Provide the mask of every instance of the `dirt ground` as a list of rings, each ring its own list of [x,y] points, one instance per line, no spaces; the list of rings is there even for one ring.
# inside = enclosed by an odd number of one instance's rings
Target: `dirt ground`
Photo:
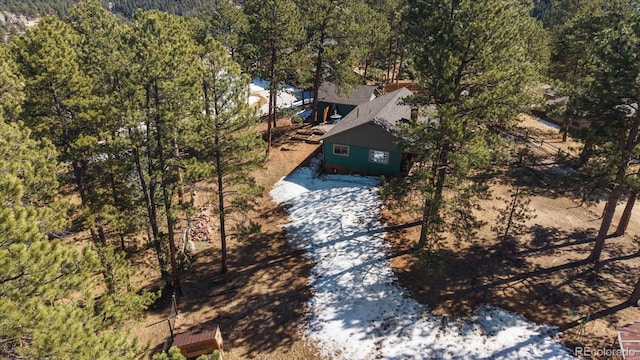
[[[492,229],[498,216],[498,209],[505,209],[514,190],[512,174],[506,173],[491,183],[493,200],[484,201],[477,218],[488,223],[480,229],[474,241],[457,241],[450,236],[437,251],[430,253],[415,253],[410,250],[418,239],[420,228],[414,224],[418,217],[396,216],[385,210],[384,219],[391,230],[387,237],[393,248],[392,264],[401,282],[417,300],[430,306],[435,312],[453,317],[469,315],[479,304],[487,303],[514,311],[537,323],[556,326],[562,332],[561,340],[570,347],[583,346],[598,348],[615,346],[615,328],[640,319],[640,310],[625,303],[639,275],[640,263],[639,238],[640,224],[636,207],[626,235],[607,239],[599,269],[583,261],[589,254],[600,223],[603,203],[592,206],[582,205],[580,200],[554,187],[546,176],[533,180],[526,186],[520,188],[520,199],[531,201],[527,206],[535,216],[524,223],[525,228],[518,233],[512,233],[507,241],[502,241]],[[537,141],[543,141],[543,145],[533,144],[528,145],[541,162],[549,161],[558,149],[575,154],[579,149],[578,144],[570,139],[564,144],[558,131],[529,116],[522,116],[520,125]],[[610,232],[614,231],[625,202],[619,204]]]
[[[561,339],[569,346],[588,346],[599,348],[614,345],[615,327],[640,318],[640,310],[625,303],[637,278],[640,261],[638,238],[640,223],[634,215],[626,236],[608,239],[599,269],[583,262],[591,249],[603,204],[590,207],[540,180],[521,188],[521,198],[530,200],[528,206],[536,217],[527,221],[525,231],[511,234],[509,242],[499,241],[491,226],[513,190],[513,178],[506,173],[491,184],[495,200],[486,200],[478,216],[487,222],[472,243],[449,238],[436,253],[422,254],[410,251],[420,233],[414,217],[398,217],[384,211],[383,219],[389,226],[388,240],[392,245],[392,264],[401,282],[417,300],[430,306],[435,312],[455,317],[467,315],[481,303],[488,303],[514,311],[537,323],[557,326],[562,332]],[[313,264],[299,251],[290,248],[279,225],[287,222],[286,210],[271,202],[268,192],[274,183],[292,171],[317,149],[318,145],[289,140],[299,125],[281,122],[274,132],[274,145],[265,168],[254,175],[265,191],[256,212],[248,215],[260,224],[261,234],[229,239],[229,273],[219,275],[220,248],[219,239],[215,236],[208,242],[198,242],[183,289],[185,294],[177,299],[179,314],[175,321],[175,333],[219,324],[225,343],[226,359],[320,359],[316,350],[302,338],[299,325],[305,320],[307,302],[311,295],[307,278]],[[580,145],[570,140],[563,144],[559,132],[530,117],[522,117],[522,124],[530,137],[544,144],[529,146],[543,163],[560,150],[575,154]],[[169,298],[162,298],[140,322],[134,331],[143,343],[149,342],[154,351],[160,350],[169,336],[168,318],[171,314]],[[611,232],[617,223],[616,217]]]
[[[172,321],[175,333],[207,328],[219,324],[224,343],[225,359],[317,359],[316,350],[302,339],[298,324],[305,318],[307,301],[311,295],[308,283],[308,274],[313,264],[299,251],[288,247],[284,231],[278,226],[287,222],[286,211],[272,202],[268,193],[275,182],[292,171],[318,149],[318,145],[289,139],[301,125],[280,119],[274,132],[274,143],[265,168],[254,173],[257,182],[265,189],[256,211],[247,215],[260,225],[260,233],[239,238],[232,235],[228,240],[228,273],[220,275],[220,245],[217,233],[217,217],[211,220],[212,235],[209,242],[195,242],[195,249],[182,286],[184,295],[177,298],[178,316]],[[168,295],[157,302],[135,328],[134,332],[142,343],[149,343],[153,352],[160,351],[170,337],[168,321],[171,315],[171,300]],[[153,262],[153,255],[146,257],[147,261]]]

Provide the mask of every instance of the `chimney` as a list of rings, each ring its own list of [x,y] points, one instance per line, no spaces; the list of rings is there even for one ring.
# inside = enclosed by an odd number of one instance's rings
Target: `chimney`
[[[411,113],[410,117],[412,122],[417,122],[419,113],[419,111],[418,107],[412,107],[411,109]]]

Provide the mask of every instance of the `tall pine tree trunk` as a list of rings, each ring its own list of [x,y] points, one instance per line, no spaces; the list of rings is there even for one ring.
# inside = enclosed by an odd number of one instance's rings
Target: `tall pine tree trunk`
[[[393,47],[394,40],[391,38],[389,40],[389,46],[387,54],[386,75],[385,83],[389,83],[391,82],[390,78],[391,66],[391,60],[389,60],[389,56],[390,57],[394,60],[395,60],[395,56],[392,55]],[[393,29],[393,22],[391,25]]]
[[[113,277],[113,265],[108,261],[104,255],[102,248],[107,245],[106,235],[103,226],[99,225],[96,229],[92,223],[89,228],[89,230],[93,241],[96,247],[99,258],[102,265],[101,270],[105,285],[108,294],[113,294],[115,291],[115,280]],[[86,176],[85,171],[87,164],[83,161],[77,161],[72,163],[72,166],[77,188],[81,199],[81,205],[85,208],[89,206],[89,192],[92,192],[87,187],[84,180]]]
[[[221,271],[222,275],[228,271],[227,258],[227,243],[226,238],[225,215],[224,197],[223,184],[224,170],[222,167],[222,155],[220,151],[220,141],[218,125],[216,123],[216,130],[214,138],[216,169],[217,183],[219,219],[221,246]],[[208,117],[211,116],[209,104],[210,99],[208,83],[204,80],[203,84],[203,88],[205,104],[205,112]],[[220,111],[216,102],[214,105],[214,110],[217,117]],[[271,98],[270,100],[270,106],[272,105]]]
[[[145,179],[144,171],[141,162],[139,149],[137,146],[133,148],[133,155],[141,191],[143,195],[148,219],[151,230],[151,238],[157,257],[162,279],[167,283],[169,282],[169,274],[166,269],[166,261],[159,232],[158,221],[155,203],[151,194],[155,191],[150,184],[148,185]]]
[[[221,249],[221,273],[223,274],[228,271],[227,262],[227,244],[226,240],[225,217],[224,195],[223,186],[223,173],[221,157],[222,157],[220,151],[216,151],[216,168],[218,191],[219,223],[220,227]],[[214,140],[217,148],[219,145],[219,138],[217,133]]]
[[[397,82],[397,75],[396,73],[397,69],[397,65],[399,48],[399,37],[397,37],[395,43],[395,49],[393,53],[393,61],[392,66],[391,79],[389,83]]]
[[[273,121],[273,128],[276,128],[277,126],[277,94],[278,96],[277,88],[275,89],[273,89],[273,94],[270,98],[273,104],[272,105],[273,113],[272,117]]]
[[[429,227],[429,208],[430,200],[429,196],[425,196],[423,205],[422,214],[421,226],[419,240],[417,246],[416,244],[416,249],[422,249],[426,243]]]
[[[322,58],[324,52],[323,43],[324,43],[326,34],[323,31],[320,36],[320,42],[317,51],[315,65],[313,84],[313,94],[312,111],[311,118],[313,124],[319,124],[318,104],[319,88],[321,84],[322,71],[322,67],[323,63]]]
[[[614,181],[614,187],[611,191],[604,209],[602,221],[593,250],[587,259],[588,261],[599,262],[610,225],[611,225],[618,201],[622,193],[624,180],[625,180],[627,168],[634,149],[638,142],[638,133],[640,125],[640,114],[637,114],[631,127],[624,146],[622,150],[622,157],[619,164]]]
[[[609,229],[616,209],[617,203],[622,192],[622,186],[617,185],[610,193],[604,210],[601,224],[594,247],[587,260],[588,261],[598,262],[600,258]],[[618,180],[619,176],[616,176],[616,180]]]
[[[182,172],[180,167],[176,167],[178,186],[177,185],[178,196],[178,204],[183,206],[184,202],[184,181]],[[173,143],[174,147],[174,157],[179,160],[181,158],[180,149],[178,142],[178,138],[177,129],[174,129]]]
[[[633,290],[632,294],[630,295],[629,302],[634,306],[639,306],[638,302],[640,301],[640,278],[636,283]]]
[[[175,222],[172,205],[172,194],[169,190],[168,178],[170,169],[167,167],[163,142],[163,125],[162,120],[157,110],[160,105],[159,90],[157,83],[154,86],[153,96],[156,109],[155,118],[156,136],[156,154],[160,171],[160,182],[164,206],[167,229],[167,235],[169,247],[172,276],[172,288],[180,295],[182,295],[177,258],[177,251],[175,243]]]
[[[275,85],[275,63],[277,59],[276,56],[276,50],[274,47],[271,52],[270,77],[271,82],[269,92],[269,103],[267,121],[267,146],[266,153],[268,154],[270,151],[272,143],[272,123],[275,123],[274,114],[275,116],[274,97],[276,96]]]
[[[366,82],[367,76],[367,75],[369,64],[369,59],[368,59],[366,60],[365,60],[363,76],[363,77]]]
[[[637,196],[637,191],[634,190],[630,192],[625,208],[622,215],[615,233],[616,236],[620,236],[624,235],[627,229],[632,213],[635,203]]]
[[[433,196],[430,200],[425,198],[423,213],[423,219],[419,241],[417,247],[422,249],[427,243],[427,235],[432,230],[431,228],[438,216],[440,210],[446,177],[447,170],[449,145],[447,144],[439,151],[438,160],[434,163],[438,165],[434,167],[434,174],[436,179],[434,189]]]
[[[398,69],[398,73],[396,76],[395,83],[398,84],[399,80],[399,76],[401,73],[402,69],[402,65],[404,61],[405,52],[403,47],[401,45],[399,39],[398,45],[399,43],[399,48],[400,53],[399,60]]]
[[[566,142],[567,141],[568,131],[569,131],[570,119],[564,116],[562,126],[561,132],[562,130],[562,142]]]

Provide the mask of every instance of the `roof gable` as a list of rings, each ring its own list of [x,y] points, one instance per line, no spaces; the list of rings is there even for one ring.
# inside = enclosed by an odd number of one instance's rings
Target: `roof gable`
[[[379,126],[388,132],[393,133],[397,127],[398,123],[404,120],[409,120],[411,116],[411,105],[399,104],[402,98],[414,94],[406,88],[402,88],[386,94],[369,102],[364,103],[359,105],[326,133],[324,134],[323,139],[349,130],[368,123],[372,123]]]
[[[318,91],[318,101],[330,103],[349,105],[358,105],[370,101],[376,89],[376,86],[366,85],[359,85],[353,88],[348,97],[343,97],[338,94],[338,88],[333,82],[323,82]]]

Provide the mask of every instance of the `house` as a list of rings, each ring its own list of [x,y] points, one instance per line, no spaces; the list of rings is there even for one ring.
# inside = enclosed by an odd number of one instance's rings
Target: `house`
[[[328,82],[323,82],[320,86],[318,92],[318,101],[317,114],[319,122],[324,122],[330,119],[330,115],[338,114],[344,117],[359,105],[375,99],[377,93],[376,86],[364,85],[359,85],[352,89],[348,97],[343,96],[339,94],[338,88],[334,83]]]
[[[417,119],[417,112],[412,112],[412,106],[401,104],[401,99],[413,93],[404,87],[368,102],[359,105],[339,122],[323,135],[323,164],[325,171],[332,173],[349,173],[397,175],[408,170],[411,158],[410,154],[403,154],[397,145],[398,139],[395,133],[399,123]]]

